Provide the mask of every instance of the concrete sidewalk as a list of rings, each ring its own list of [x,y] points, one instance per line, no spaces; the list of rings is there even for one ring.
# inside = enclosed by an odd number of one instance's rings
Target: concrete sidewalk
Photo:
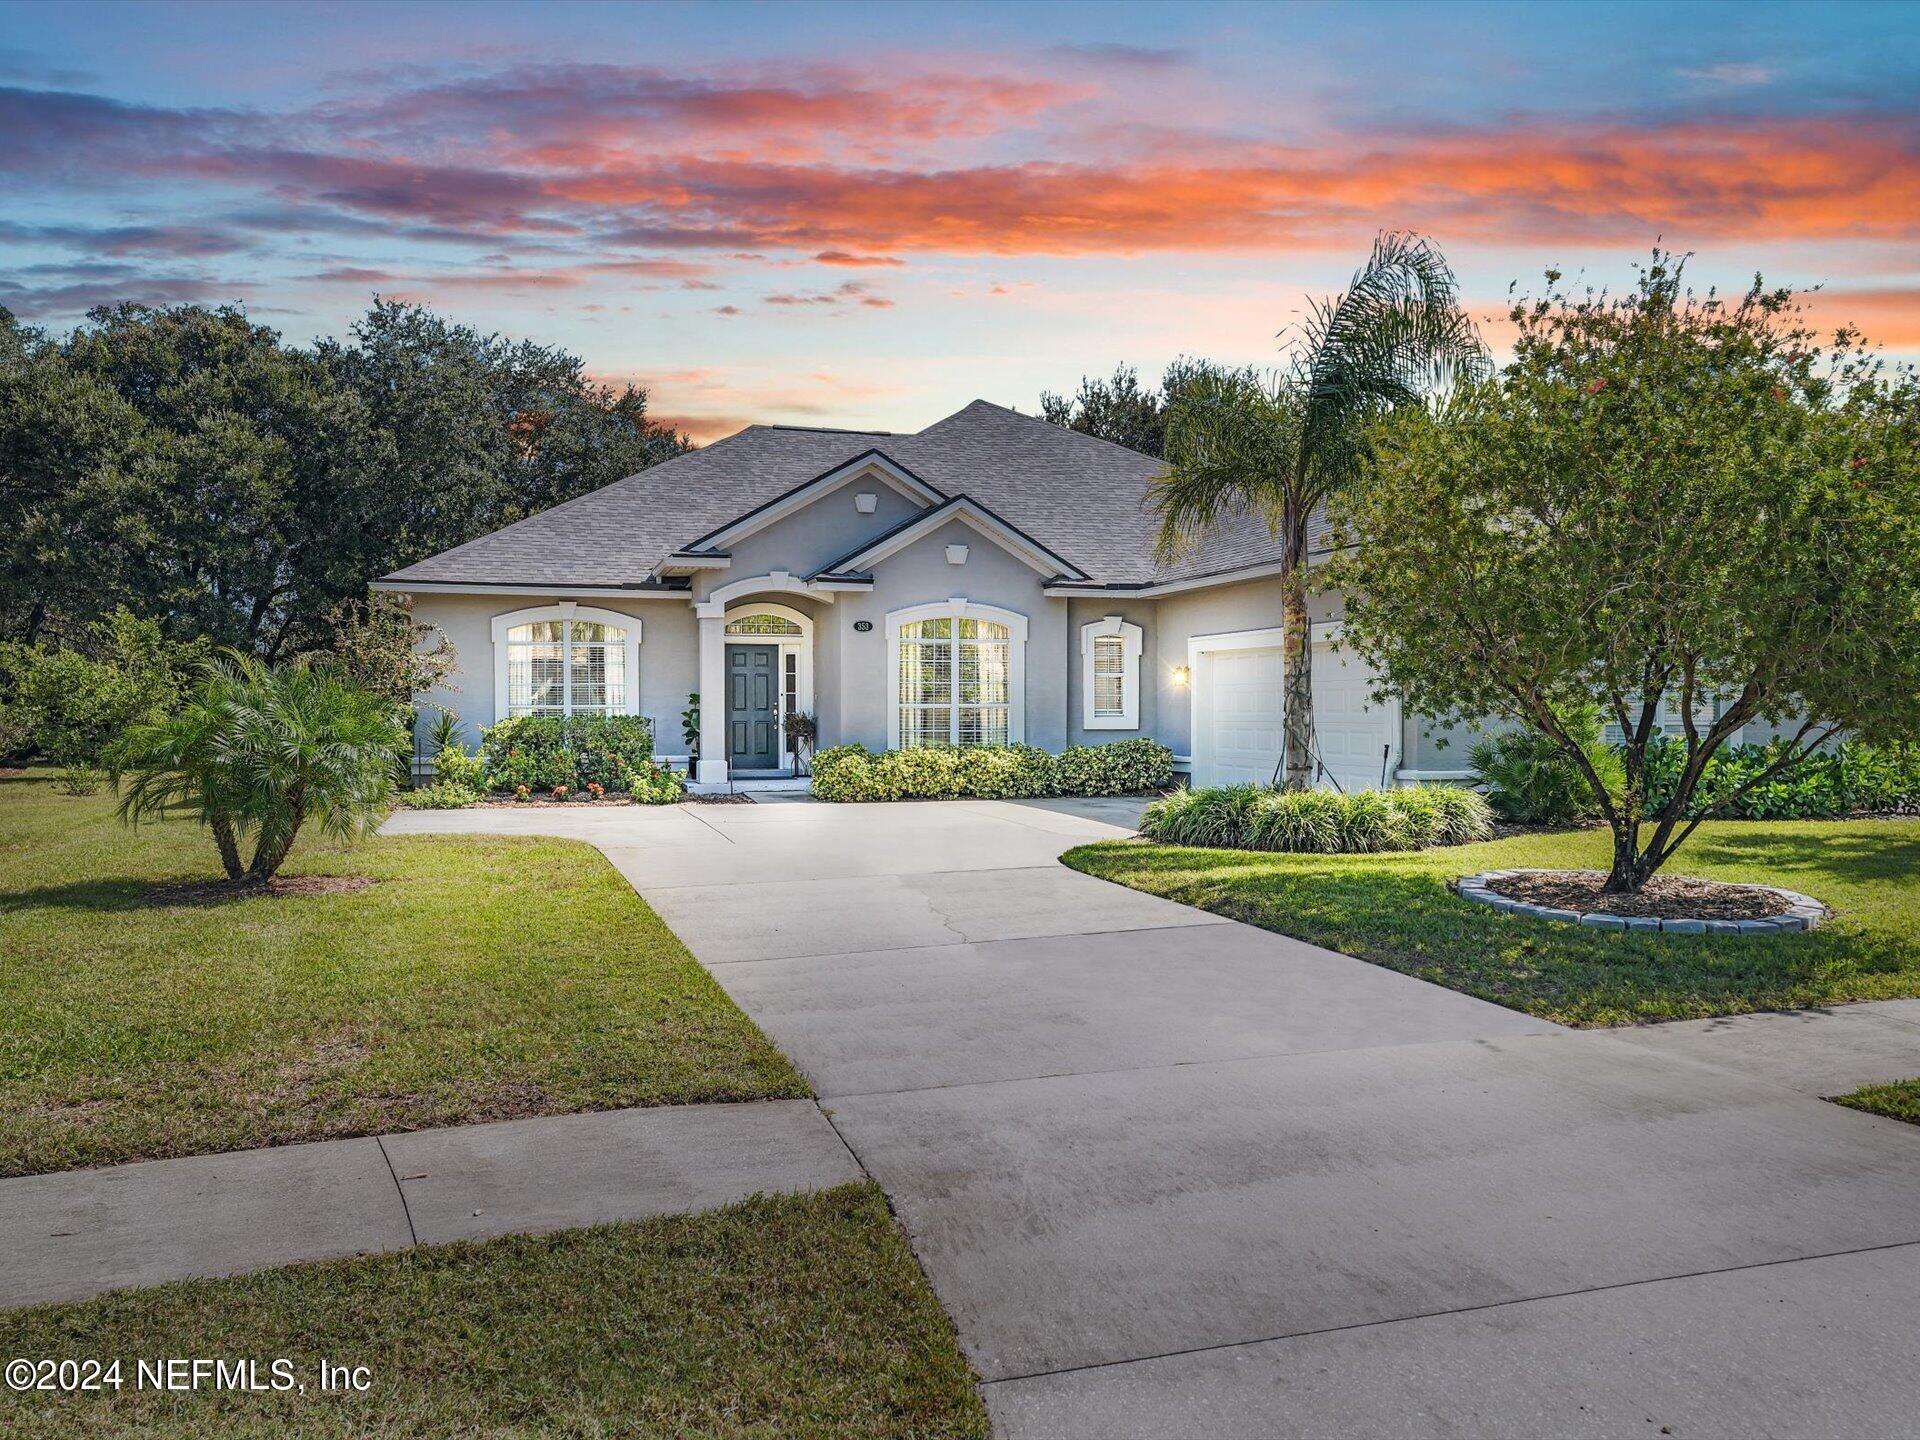
[[[0,1307],[77,1299],[115,1288],[238,1273],[291,1263],[713,1208],[754,1194],[824,1188],[865,1178],[859,1167],[812,1100],[633,1108],[269,1148],[0,1180]]]

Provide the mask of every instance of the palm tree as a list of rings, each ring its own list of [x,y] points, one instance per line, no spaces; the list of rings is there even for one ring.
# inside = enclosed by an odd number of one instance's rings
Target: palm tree
[[[181,712],[131,729],[110,759],[115,788],[124,787],[118,813],[131,824],[177,805],[188,805],[211,830],[229,880],[263,882],[274,877],[304,826],[311,823],[341,841],[360,836],[391,804],[408,739],[392,705],[356,686],[328,665],[299,665],[275,669],[248,657],[233,655],[212,664]],[[253,860],[241,867],[240,842],[254,836]]]
[[[1365,461],[1368,430],[1382,415],[1488,369],[1486,352],[1458,301],[1456,282],[1441,252],[1424,237],[1384,231],[1344,293],[1312,302],[1285,373],[1265,378],[1254,371],[1205,366],[1169,399],[1166,447],[1167,469],[1153,494],[1163,559],[1232,518],[1257,515],[1281,541],[1285,717],[1285,784],[1291,790],[1312,784],[1315,760],[1306,570],[1308,521]]]

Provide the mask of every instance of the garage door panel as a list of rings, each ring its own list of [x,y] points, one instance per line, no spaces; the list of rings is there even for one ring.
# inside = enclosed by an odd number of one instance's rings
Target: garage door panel
[[[1205,688],[1198,707],[1208,744],[1197,748],[1195,783],[1205,785],[1271,782],[1284,750],[1284,663],[1280,648],[1209,652],[1196,669],[1196,684]],[[1313,664],[1316,739],[1321,762],[1333,779],[1320,782],[1347,790],[1378,787],[1382,782],[1383,746],[1390,752],[1398,743],[1398,720],[1394,708],[1371,699],[1372,672],[1360,659],[1324,643],[1315,646]]]

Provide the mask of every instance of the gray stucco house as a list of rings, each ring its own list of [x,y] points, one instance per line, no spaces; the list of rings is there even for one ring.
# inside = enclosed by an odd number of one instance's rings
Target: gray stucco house
[[[1048,749],[1147,735],[1168,744],[1197,784],[1271,779],[1282,748],[1279,546],[1260,522],[1228,526],[1173,562],[1157,562],[1147,495],[1158,461],[981,400],[914,434],[757,426],[381,578],[375,588],[411,595],[418,618],[443,629],[460,657],[452,687],[425,697],[458,713],[473,732],[511,714],[600,710],[649,716],[662,755],[683,751],[680,716],[691,691],[702,695],[698,782],[793,773],[782,717],[797,710],[817,716],[819,745],[1024,742]],[[1337,647],[1338,599],[1322,595],[1314,614],[1316,731],[1325,771],[1347,790],[1437,775],[1462,763],[1459,748],[1441,749],[1396,703],[1371,700],[1372,674]]]

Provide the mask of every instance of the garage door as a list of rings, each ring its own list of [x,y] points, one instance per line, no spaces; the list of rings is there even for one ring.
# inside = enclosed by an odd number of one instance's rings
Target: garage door
[[[1284,750],[1283,652],[1278,647],[1203,653],[1196,668],[1195,785],[1270,783]],[[1369,696],[1370,670],[1355,657],[1321,642],[1314,650],[1315,729],[1321,760],[1333,781],[1346,791],[1380,786],[1383,745],[1397,750],[1397,720],[1388,707],[1373,704]]]
[[[1202,656],[1198,675],[1200,720],[1206,734],[1195,758],[1195,783],[1203,786],[1270,782],[1283,751],[1283,666],[1280,648],[1215,651]]]

